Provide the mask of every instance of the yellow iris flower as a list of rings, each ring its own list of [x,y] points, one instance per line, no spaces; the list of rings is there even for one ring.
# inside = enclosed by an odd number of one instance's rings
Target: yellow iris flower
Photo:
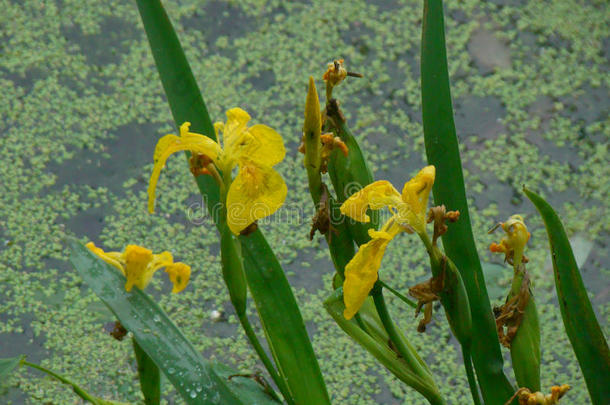
[[[366,213],[367,209],[379,210],[387,206],[393,215],[383,226],[380,231],[368,230],[371,241],[361,246],[357,253],[345,267],[345,280],[343,286],[344,303],[345,303],[344,317],[349,320],[357,313],[377,280],[378,273],[385,250],[389,242],[398,234],[402,232],[425,234],[427,201],[435,179],[435,166],[426,166],[417,175],[406,183],[401,194],[387,181],[377,181],[368,185],[348,198],[341,206],[341,213],[361,222],[369,222],[370,218]]]
[[[186,122],[180,126],[180,136],[170,134],[163,137],[158,141],[154,155],[154,166],[148,189],[148,208],[151,214],[154,210],[155,190],[160,173],[170,155],[179,151],[187,151],[208,157],[225,176],[230,176],[233,169],[238,166],[237,176],[231,183],[226,195],[227,221],[230,230],[236,235],[253,222],[272,214],[283,204],[287,193],[287,188],[283,179],[272,167],[284,159],[285,149],[281,136],[270,127],[260,124],[246,127],[251,115],[239,108],[234,108],[227,111],[227,122],[213,124],[218,136],[222,131],[222,145],[203,135],[189,132],[190,123]]]
[[[513,215],[505,222],[499,224],[506,233],[506,237],[502,238],[500,243],[492,243],[490,246],[490,250],[495,253],[505,253],[506,260],[518,265],[521,263],[526,243],[528,242],[530,235],[525,224],[522,216],[518,215]]]
[[[94,242],[90,242],[85,245],[95,254],[107,263],[118,269],[127,278],[125,286],[126,291],[131,291],[134,285],[143,290],[149,283],[154,273],[161,268],[165,266],[165,271],[173,285],[172,293],[177,293],[183,290],[187,286],[191,272],[190,266],[180,262],[173,263],[173,258],[170,252],[165,251],[159,254],[153,254],[151,250],[135,245],[127,245],[123,252],[106,252],[102,249],[95,246]]]

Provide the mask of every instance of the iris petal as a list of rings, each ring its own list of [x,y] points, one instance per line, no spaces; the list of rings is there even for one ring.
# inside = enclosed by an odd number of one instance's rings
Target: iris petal
[[[401,203],[400,194],[389,181],[382,180],[371,183],[352,195],[344,202],[340,208],[342,214],[361,222],[369,222],[370,218],[366,213],[368,208],[376,210],[389,206],[394,206]]]
[[[177,262],[167,266],[165,270],[169,278],[173,285],[172,293],[177,293],[183,290],[188,284],[191,272],[191,267],[181,262]]]
[[[371,235],[373,239],[360,247],[357,253],[345,267],[345,278],[343,286],[343,293],[345,308],[344,313],[344,317],[349,320],[356,314],[362,305],[378,278],[378,273],[385,250],[388,244],[395,235],[385,232],[375,232]]]
[[[144,289],[153,274],[148,274],[147,268],[149,264],[153,259],[153,255],[151,250],[135,245],[127,245],[124,252],[123,256],[125,264],[125,275],[127,279],[125,287],[126,291],[131,291],[134,285],[141,289]]]
[[[256,220],[266,217],[274,213],[284,202],[287,192],[287,187],[282,177],[272,167],[262,166],[249,162],[240,166],[239,172],[230,187],[227,196],[227,222],[230,229],[236,235]]]
[[[419,171],[417,175],[407,182],[405,184],[402,191],[402,198],[404,202],[408,204],[413,212],[418,215],[425,215],[425,213],[427,206],[429,195],[435,180],[435,167],[431,165],[425,167]]]
[[[189,123],[185,123],[181,128],[182,136],[178,136],[171,134],[164,136],[158,142],[154,154],[154,167],[149,182],[148,191],[148,209],[150,213],[154,212],[154,206],[156,186],[162,169],[169,157],[176,152],[188,150],[196,154],[202,154],[208,156],[211,160],[216,160],[220,152],[220,146],[214,141],[206,136],[198,134],[183,131],[183,126]]]

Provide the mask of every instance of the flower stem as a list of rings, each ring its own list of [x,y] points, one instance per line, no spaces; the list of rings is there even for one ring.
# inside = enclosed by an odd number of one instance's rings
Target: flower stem
[[[387,289],[398,298],[405,303],[413,308],[417,308],[417,304],[396,290],[391,287],[387,284],[381,280],[378,280],[378,283],[383,287]]]
[[[373,289],[372,294],[375,306],[379,315],[381,321],[390,339],[399,355],[407,364],[409,368],[423,379],[430,383],[431,387],[435,387],[432,379],[428,372],[421,365],[418,360],[400,337],[395,325],[391,318],[384,299],[381,285],[377,284]],[[437,390],[429,390],[431,391],[421,392],[428,400],[431,404],[435,405],[446,404]]]
[[[252,345],[258,356],[269,373],[271,377],[284,397],[285,401],[290,405],[294,404],[290,391],[284,379],[279,375],[270,359],[261,344],[253,329],[251,324],[245,312],[237,315],[241,325],[251,345]]]
[[[94,404],[98,404],[98,399],[92,396],[79,386],[73,382],[66,378],[42,366],[22,360],[21,364],[25,365],[30,367],[41,371],[53,377],[63,383],[71,386],[76,394],[81,397],[81,398]]]

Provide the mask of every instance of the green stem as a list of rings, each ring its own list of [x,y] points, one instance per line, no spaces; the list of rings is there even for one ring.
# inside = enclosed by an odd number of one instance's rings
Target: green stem
[[[324,84],[326,84],[325,91],[326,101],[328,104],[328,101],[332,99],[333,85],[329,82],[331,81],[328,81]]]
[[[23,360],[22,364],[41,371],[53,377],[63,383],[69,385],[73,388],[74,392],[83,399],[97,405],[99,403],[98,399],[92,396],[75,383],[64,377],[54,372],[39,365]]]
[[[523,263],[515,263],[513,266],[514,274],[511,286],[510,292],[510,296],[515,296],[519,294],[523,280],[525,272],[525,267]]]
[[[438,248],[436,249],[426,232],[421,232],[423,233],[418,233],[418,235],[424,244],[429,255],[431,260],[437,264],[440,262],[440,258],[437,253]]]
[[[399,299],[413,308],[417,308],[417,304],[402,294],[397,291],[381,280],[378,280],[378,283],[383,287],[387,289]]]
[[[433,383],[429,374],[422,366],[418,360],[400,337],[395,325],[391,318],[384,299],[381,285],[377,284],[373,289],[371,294],[380,319],[391,341],[399,354],[414,372]]]
[[[370,335],[371,335],[371,333],[364,323],[359,313],[357,313],[354,315],[354,319],[360,328],[364,331]]]
[[[463,360],[471,393],[473,400],[474,405],[481,405],[481,401],[479,395],[478,388],[476,380],[474,373],[470,351],[470,347],[462,345]]]
[[[241,325],[250,343],[254,349],[273,380],[284,397],[286,402],[291,405],[295,404],[295,403],[290,393],[290,391],[283,378],[279,375],[270,359],[261,344],[251,325],[246,313],[238,314]]]

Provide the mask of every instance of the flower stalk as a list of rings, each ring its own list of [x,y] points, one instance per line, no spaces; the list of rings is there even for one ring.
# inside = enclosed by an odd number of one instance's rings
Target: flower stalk
[[[513,270],[513,279],[505,304],[495,310],[496,314],[496,323],[501,343],[510,350],[516,381],[520,387],[535,392],[540,390],[540,363],[541,359],[539,322],[534,297],[531,290],[529,274],[527,272],[525,264],[528,260],[524,254],[525,247],[530,237],[529,233],[523,219],[520,215],[513,215],[505,222],[499,224],[490,231],[500,228],[506,233],[500,243],[492,243],[489,248],[492,252],[505,254],[505,262],[512,264]]]

